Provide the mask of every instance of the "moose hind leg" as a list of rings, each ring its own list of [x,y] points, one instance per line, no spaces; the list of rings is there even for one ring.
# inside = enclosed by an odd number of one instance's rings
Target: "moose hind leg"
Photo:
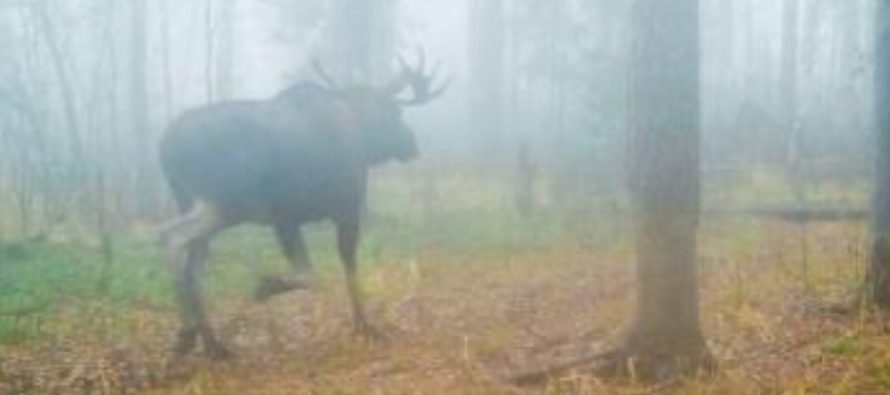
[[[179,318],[181,327],[173,350],[178,356],[193,351],[198,334],[202,338],[206,354],[212,358],[221,358],[230,355],[216,340],[208,321],[204,308],[200,289],[197,279],[201,272],[208,253],[209,241],[214,234],[226,226],[213,211],[203,206],[198,206],[177,222],[166,232],[167,249],[175,271],[175,287]]]
[[[201,304],[198,286],[196,280],[196,276],[200,275],[202,262],[206,257],[209,243],[205,240],[197,241],[186,247],[186,261],[176,265],[175,284],[176,299],[180,326],[174,347],[175,354],[181,356],[189,353],[195,349],[201,325],[201,321],[205,320],[203,308]]]

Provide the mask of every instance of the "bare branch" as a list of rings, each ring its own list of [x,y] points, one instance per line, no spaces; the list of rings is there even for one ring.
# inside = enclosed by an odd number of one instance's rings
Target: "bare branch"
[[[325,87],[329,89],[334,90],[340,89],[340,86],[323,67],[320,62],[316,57],[311,60],[311,66],[317,77],[324,83]]]

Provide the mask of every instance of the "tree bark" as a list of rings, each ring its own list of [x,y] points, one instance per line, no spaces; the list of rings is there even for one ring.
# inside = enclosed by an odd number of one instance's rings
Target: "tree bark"
[[[623,346],[615,355],[620,362],[614,367],[626,370],[627,360],[633,360],[634,372],[644,378],[659,380],[711,366],[712,359],[699,327],[698,292],[696,258],[696,235],[700,205],[700,167],[699,32],[699,0],[687,0],[668,2],[657,0],[639,0],[634,8],[635,38],[631,56],[630,124],[631,132],[631,185],[638,211],[637,260],[637,311]]]
[[[872,247],[869,271],[867,277],[867,296],[871,303],[885,310],[890,310],[890,110],[890,39],[890,0],[880,0],[876,14],[875,49],[875,122],[878,147],[873,202],[872,229]]]

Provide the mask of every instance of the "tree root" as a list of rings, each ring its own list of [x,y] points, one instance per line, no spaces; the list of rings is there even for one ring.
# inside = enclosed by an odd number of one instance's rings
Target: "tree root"
[[[542,368],[519,373],[508,378],[508,381],[519,386],[539,386],[545,384],[552,379],[562,376],[574,370],[581,370],[586,372],[597,371],[599,366],[604,366],[611,358],[613,351],[585,356]]]
[[[717,366],[715,360],[706,349],[685,353],[679,356],[671,355],[660,355],[628,346],[622,346],[602,353],[578,358],[540,369],[524,372],[508,378],[509,382],[519,386],[541,386],[551,380],[567,374],[571,372],[607,378],[626,379],[656,384],[665,384],[674,382],[679,378],[713,374]]]

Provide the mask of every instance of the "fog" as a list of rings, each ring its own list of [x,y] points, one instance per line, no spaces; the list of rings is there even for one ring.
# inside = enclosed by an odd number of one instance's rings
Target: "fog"
[[[564,1],[553,4],[498,3],[502,13],[485,16],[484,2],[474,11],[463,1],[404,2],[379,10],[364,32],[349,25],[350,14],[338,18],[336,4],[322,1],[209,1],[147,3],[137,16],[131,8],[141,3],[89,1],[16,1],[3,6],[4,147],[16,147],[17,155],[4,155],[4,181],[16,192],[15,184],[51,171],[125,172],[105,180],[123,199],[134,184],[159,180],[125,180],[134,166],[155,169],[153,148],[169,121],[188,108],[229,99],[256,99],[269,97],[298,81],[313,78],[309,62],[316,58],[341,79],[380,84],[396,70],[396,54],[412,59],[420,48],[454,80],[446,96],[432,105],[407,112],[428,160],[443,152],[510,162],[523,141],[533,146],[532,155],[554,173],[561,167],[599,169],[603,174],[620,172],[622,136],[626,118],[626,62],[630,46],[629,5]],[[781,166],[794,149],[815,165],[832,161],[864,172],[869,162],[861,154],[868,145],[870,45],[870,4],[866,1],[816,2],[800,5],[794,28],[784,27],[782,2],[753,0],[733,3],[709,0],[701,3],[701,89],[705,168]],[[372,75],[367,75],[337,46],[374,45],[365,49]],[[782,45],[794,45],[797,55],[789,61]],[[122,154],[139,163],[123,165],[114,154]],[[788,117],[794,118],[794,133],[784,129]],[[144,100],[144,109],[131,108]],[[86,193],[78,180],[78,193]]]
[[[558,354],[534,354],[517,344],[585,343],[585,330],[626,334],[597,361],[609,371],[634,376],[675,376],[690,365],[705,371],[745,350],[779,345],[752,344],[735,312],[861,299],[861,284],[879,281],[881,234],[890,234],[890,220],[870,215],[890,194],[872,184],[885,178],[886,119],[874,104],[882,95],[879,0],[679,0],[675,3],[653,0],[0,0],[0,393],[120,393],[176,380],[156,362],[202,349],[209,359],[240,354],[262,371],[305,349],[322,368],[295,376],[312,393],[349,393],[349,386],[327,388],[311,379],[316,372],[339,384],[345,378],[324,359],[341,357],[357,366],[378,361],[373,351],[331,345],[347,342],[335,328],[351,326],[364,335],[403,331],[416,349],[398,343],[392,353],[440,358],[464,338],[463,367],[454,386],[425,383],[420,393],[505,393],[465,377],[512,371],[494,382],[522,385],[567,373]],[[122,382],[91,392],[111,349],[120,350],[126,363],[157,375],[157,383],[112,372]],[[47,360],[94,349],[79,377],[62,377],[70,368]],[[373,393],[416,393],[391,382]],[[713,393],[740,385],[722,377]],[[783,325],[764,318],[762,330],[780,330]],[[228,382],[219,393],[247,393]],[[183,381],[197,384],[201,363]],[[41,351],[53,342],[83,344]],[[757,317],[780,317],[783,312],[758,310]],[[732,314],[717,308],[732,298]],[[37,365],[55,373],[29,374]],[[257,373],[240,366],[236,377]],[[801,314],[796,324],[816,326]]]

